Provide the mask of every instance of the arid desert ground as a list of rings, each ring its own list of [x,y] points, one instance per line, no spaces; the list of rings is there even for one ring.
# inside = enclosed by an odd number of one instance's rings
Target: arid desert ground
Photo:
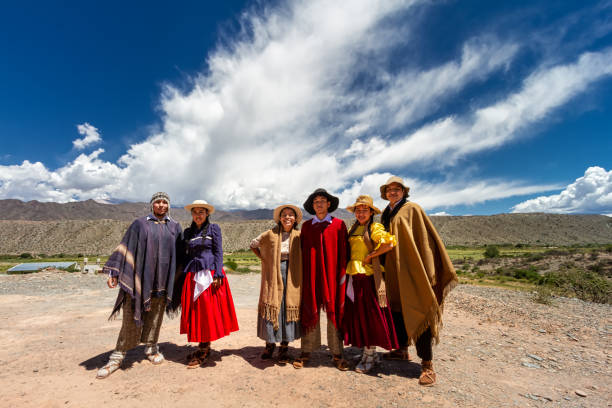
[[[0,275],[0,367],[1,406],[12,407],[147,407],[192,406],[396,407],[428,406],[447,407],[612,407],[612,311],[610,305],[589,303],[575,299],[555,298],[552,305],[535,304],[529,293],[461,284],[449,295],[445,310],[445,323],[440,344],[434,348],[434,362],[439,381],[433,388],[422,388],[417,383],[420,367],[416,356],[409,362],[385,362],[368,375],[337,371],[330,363],[328,351],[323,347],[309,367],[300,370],[259,359],[264,343],[255,336],[256,308],[259,285],[259,274],[229,275],[240,325],[240,331],[213,343],[213,352],[207,366],[192,370],[186,369],[184,357],[193,349],[179,333],[179,319],[165,319],[160,338],[161,348],[167,359],[161,366],[154,366],[143,357],[143,345],[131,351],[121,369],[105,380],[95,380],[96,369],[104,363],[115,343],[121,320],[107,321],[117,291],[106,288],[104,276],[59,272],[43,272],[29,275]],[[346,348],[347,357],[357,357],[358,349]],[[290,348],[293,356],[299,355],[299,341]]]

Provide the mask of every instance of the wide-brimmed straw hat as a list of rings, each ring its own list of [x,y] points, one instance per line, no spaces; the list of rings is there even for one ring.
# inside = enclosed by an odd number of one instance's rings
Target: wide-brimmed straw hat
[[[302,212],[297,206],[289,204],[284,204],[275,208],[273,213],[273,217],[274,221],[278,223],[280,220],[280,213],[281,213],[283,209],[288,208],[292,209],[295,213],[296,217],[296,222],[298,225],[301,221],[303,217]]]
[[[380,214],[381,212],[378,208],[374,206],[372,197],[368,195],[360,195],[356,200],[354,204],[350,206],[346,207],[346,208],[349,212],[354,213],[355,208],[360,205],[365,205],[371,208],[374,213],[376,214]]]
[[[191,203],[191,204],[187,205],[184,207],[187,211],[191,211],[194,208],[203,208],[207,209],[209,215],[213,214],[215,210],[214,211],[214,206],[213,206],[209,204],[204,200],[196,200]]]
[[[406,186],[402,178],[395,176],[391,176],[386,182],[386,183],[380,186],[381,199],[382,198],[386,200],[387,200],[386,195],[386,189],[389,185],[393,183],[397,183],[401,185],[403,187],[404,193],[404,198],[408,197],[408,193],[410,189],[408,186]]]
[[[303,205],[304,209],[310,214],[315,215],[315,212],[313,206],[313,201],[316,196],[325,196],[330,203],[330,206],[328,210],[328,214],[334,211],[338,208],[339,202],[339,198],[329,194],[326,190],[322,188],[318,188],[312,193],[309,196]]]

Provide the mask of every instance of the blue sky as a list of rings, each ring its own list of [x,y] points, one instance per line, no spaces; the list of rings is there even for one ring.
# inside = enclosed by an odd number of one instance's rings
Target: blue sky
[[[203,198],[222,208],[271,208],[283,202],[302,203],[310,191],[322,186],[340,196],[343,207],[363,192],[378,198],[378,188],[391,174],[402,176],[411,187],[411,198],[432,213],[460,215],[511,212],[612,213],[612,2],[519,1],[499,3],[483,1],[389,1],[353,0],[340,3],[314,0],[307,1],[147,2],[78,2],[10,4],[0,6],[0,198],[64,202],[91,198],[102,201],[145,201],[153,191],[167,190],[177,205]]]

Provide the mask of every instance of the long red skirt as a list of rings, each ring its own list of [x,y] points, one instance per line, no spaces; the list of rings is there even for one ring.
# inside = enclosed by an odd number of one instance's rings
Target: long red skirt
[[[182,292],[181,303],[182,310],[181,317],[180,334],[187,334],[188,342],[210,342],[226,336],[239,329],[231,293],[224,270],[220,287],[216,289],[211,285],[193,302],[193,296],[195,283],[193,279],[195,274],[191,272],[187,272]]]
[[[352,275],[352,281],[354,292],[354,302],[347,296],[345,302],[345,307],[343,321],[344,343],[355,347],[378,346],[389,350],[398,348],[398,342],[396,333],[392,318],[391,312],[388,307],[380,308],[375,289],[373,276],[367,276],[362,274]]]

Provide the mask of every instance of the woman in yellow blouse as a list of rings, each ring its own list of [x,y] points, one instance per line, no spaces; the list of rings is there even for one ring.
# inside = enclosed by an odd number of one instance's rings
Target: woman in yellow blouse
[[[343,323],[344,339],[345,344],[363,348],[363,354],[355,370],[361,373],[366,373],[380,360],[376,350],[376,345],[389,350],[397,348],[398,341],[394,327],[390,310],[387,306],[386,293],[383,276],[384,269],[379,260],[379,255],[389,251],[397,244],[394,236],[386,232],[382,224],[373,222],[374,215],[380,213],[379,209],[374,206],[372,198],[367,195],[361,195],[347,210],[355,214],[356,220],[349,232],[349,240],[351,251],[351,256],[346,272],[348,279]]]

